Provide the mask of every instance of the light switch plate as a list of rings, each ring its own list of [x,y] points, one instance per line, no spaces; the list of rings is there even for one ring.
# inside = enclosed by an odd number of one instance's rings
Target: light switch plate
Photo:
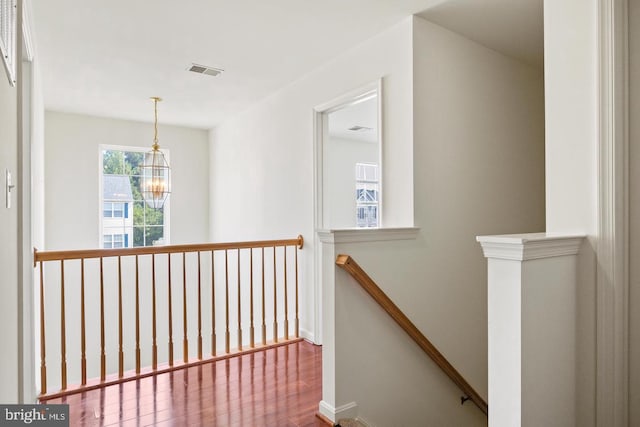
[[[15,186],[12,180],[12,176],[11,172],[7,169],[6,171],[5,169],[6,187],[6,208],[9,209],[11,208],[11,201],[12,203],[11,192],[12,190]]]

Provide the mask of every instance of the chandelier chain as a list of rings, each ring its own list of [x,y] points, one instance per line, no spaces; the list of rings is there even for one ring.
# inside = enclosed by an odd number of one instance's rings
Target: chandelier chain
[[[153,97],[150,99],[154,100],[154,137],[153,141],[154,143],[152,148],[157,151],[159,149],[158,138],[158,112],[157,103],[162,100],[160,97]]]

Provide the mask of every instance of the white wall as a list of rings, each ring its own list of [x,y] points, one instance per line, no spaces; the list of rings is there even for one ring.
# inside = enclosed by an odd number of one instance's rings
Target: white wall
[[[102,212],[98,192],[100,175],[99,150],[101,144],[143,147],[151,147],[153,136],[153,124],[94,117],[57,112],[47,111],[45,121],[46,249],[97,248],[99,243],[99,216]],[[209,152],[207,131],[174,126],[165,126],[159,124],[159,145],[169,150],[172,170],[172,187],[170,217],[170,240],[172,244],[206,242],[209,237],[209,179],[208,164]]]
[[[25,261],[22,267],[23,282],[23,327],[25,332],[23,337],[24,359],[24,402],[30,402],[35,401],[37,393],[36,386],[36,374],[39,368],[39,363],[36,359],[36,354],[39,354],[39,345],[37,338],[39,331],[39,325],[36,321],[35,310],[39,301],[33,291],[33,280],[34,270],[31,260],[34,247],[44,247],[44,223],[45,219],[44,206],[44,107],[38,61],[35,54],[32,62],[23,62],[23,77],[22,84],[26,86],[23,90],[23,130],[24,146],[22,153],[22,177],[23,221],[22,237],[23,241],[23,257]]]
[[[21,185],[18,181],[17,146],[17,88],[10,86],[6,77],[3,66],[0,66],[0,142],[0,206],[0,263],[2,295],[0,299],[0,335],[2,339],[4,348],[0,355],[0,377],[2,381],[0,388],[0,402],[7,403],[15,403],[19,402],[18,379],[19,336],[18,325],[18,262],[17,255],[18,245],[17,222],[18,216],[17,191],[13,191],[13,204],[11,209],[5,208],[5,170],[8,169],[16,180],[16,184]]]
[[[544,229],[544,186],[543,83],[541,71],[488,49],[422,19],[414,17],[414,165],[416,188],[416,225],[422,228],[421,253],[417,254],[421,267],[417,277],[429,277],[429,288],[421,291],[425,295],[438,295],[443,299],[424,317],[425,325],[445,324],[463,335],[454,338],[445,327],[430,336],[451,349],[453,366],[459,366],[480,390],[486,390],[486,265],[474,236],[488,233],[513,233],[520,229],[534,232]],[[469,347],[479,353],[472,358],[465,357]]]
[[[416,17],[413,21],[413,98],[415,222],[422,230],[414,242],[345,245],[336,251],[347,251],[355,258],[481,395],[487,396],[487,317],[486,264],[474,236],[487,232],[510,233],[522,229],[533,231],[544,230],[544,116],[542,72]],[[336,386],[339,406],[350,398],[358,403],[360,413],[376,425],[393,425],[399,413],[408,425],[483,425],[486,421],[479,410],[471,405],[462,409],[453,405],[458,391],[410,344],[399,344],[405,339],[382,319],[366,334],[358,316],[375,316],[376,308],[352,283],[336,283],[336,297],[342,311],[336,308],[340,355],[336,357]],[[407,389],[407,393],[381,393],[382,383],[392,390]],[[356,377],[368,385],[362,387]],[[348,351],[359,356],[347,356]],[[370,379],[372,369],[377,373]]]
[[[595,1],[573,0],[564,2],[546,1],[544,6],[545,26],[545,45],[546,179],[547,226],[549,231],[562,231],[593,232],[597,226],[596,206],[597,200],[596,148],[597,130],[596,97],[597,93],[596,70],[596,13]]]
[[[313,331],[312,269],[314,256],[313,141],[313,108],[355,89],[384,77],[383,101],[386,111],[383,121],[384,193],[385,200],[384,213],[385,223],[390,226],[413,225],[412,140],[412,118],[410,21],[405,21],[342,55],[211,131],[211,239],[217,241],[256,239],[289,238],[302,234],[306,240],[301,256],[301,328],[308,332]]]
[[[548,232],[583,233],[588,236],[578,258],[577,315],[578,335],[576,345],[577,363],[577,425],[588,427],[595,424],[595,309],[596,303],[594,242],[597,229],[597,179],[598,175],[597,158],[597,77],[596,73],[597,35],[596,16],[597,2],[593,0],[577,0],[563,1],[545,0],[544,5],[545,57],[546,163],[546,219]]]
[[[629,0],[629,15],[630,89],[629,93],[630,109],[629,123],[630,127],[630,147],[629,151],[630,173],[629,181],[630,185],[630,217],[630,300],[629,304],[630,324],[630,350],[629,354],[630,370],[630,383],[629,387],[630,397],[629,407],[630,411],[630,426],[640,425],[640,262],[637,262],[640,258],[640,0]]]
[[[374,163],[379,165],[379,147],[377,143],[329,137],[323,144],[323,166],[326,171],[323,175],[323,189],[325,201],[323,218],[328,229],[352,228],[356,227],[356,209],[355,190],[356,186],[355,171],[355,163]]]
[[[44,129],[45,113],[39,62],[36,57],[31,65],[32,74],[31,101],[32,110],[31,123],[31,193],[32,225],[31,223],[33,245],[36,247],[45,247],[45,161],[45,140]]]
[[[375,37],[220,126],[211,134],[212,212],[211,235],[221,239],[289,236],[302,231],[308,243],[313,237],[313,107],[383,76],[383,118],[385,222],[388,226],[413,225],[413,217],[422,230],[416,241],[395,244],[379,243],[342,246],[356,258],[481,394],[486,394],[486,265],[475,235],[544,230],[544,182],[543,73],[418,18],[411,18]],[[460,409],[456,388],[383,316],[361,292],[347,281],[336,285],[336,321],[340,336],[336,338],[336,394],[338,405],[356,401],[363,416],[377,425],[394,425],[399,411],[408,426],[459,420],[462,426],[487,422],[472,405]],[[312,244],[304,248],[304,286],[311,287]],[[311,328],[312,301],[307,288],[303,327]]]
[[[96,248],[99,242],[99,216],[103,213],[99,201],[99,183],[101,168],[99,157],[101,144],[128,146],[152,146],[153,124],[47,111],[45,117],[45,189],[46,195],[45,214],[46,250]],[[170,244],[205,243],[209,236],[209,209],[208,131],[172,126],[159,125],[159,145],[169,150],[172,170],[172,189],[170,215]],[[60,361],[59,322],[59,265],[50,265],[45,271],[47,341],[48,391],[55,391],[60,381],[59,365]],[[79,382],[79,330],[75,326],[79,317],[79,262],[67,262],[65,274],[67,318],[73,320],[68,324],[67,341],[70,384]],[[99,375],[99,346],[98,291],[99,279],[96,260],[87,261],[87,344],[88,376],[92,378]],[[107,371],[112,374],[117,368],[117,280],[114,260],[106,260],[105,265],[105,288],[106,324],[115,326],[107,328]],[[125,369],[133,369],[134,270],[133,261],[130,257],[123,259],[125,347]],[[151,282],[150,259],[142,257],[140,274],[142,334],[142,366],[150,365]],[[157,261],[158,293],[158,338],[160,363],[167,360],[167,311],[166,256],[159,256]],[[190,354],[195,357],[196,316],[195,253],[187,258]],[[179,312],[182,302],[180,257],[175,255],[172,265],[174,304],[176,359],[181,359],[182,355],[179,349],[182,327]],[[210,307],[205,305],[203,316],[205,325],[210,325]],[[204,283],[210,283],[206,261],[202,273]],[[209,287],[204,286],[203,295],[204,301],[210,301]],[[207,350],[210,342],[209,332],[203,337]],[[218,281],[217,288],[224,282]]]

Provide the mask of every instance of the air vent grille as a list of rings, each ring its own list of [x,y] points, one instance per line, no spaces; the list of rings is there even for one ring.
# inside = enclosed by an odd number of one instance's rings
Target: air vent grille
[[[204,75],[214,76],[214,77],[219,75],[225,70],[217,68],[205,66],[193,63],[187,68],[188,71],[200,74],[206,74]]]
[[[356,125],[351,127],[347,129],[351,131],[362,132],[370,131],[373,129],[370,127]]]

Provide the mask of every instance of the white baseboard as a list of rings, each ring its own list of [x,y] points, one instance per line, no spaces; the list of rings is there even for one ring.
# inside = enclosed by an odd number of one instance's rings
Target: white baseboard
[[[372,424],[368,422],[364,419],[362,417],[358,417],[356,420],[362,425],[360,426],[367,427],[374,427],[373,424]]]
[[[319,403],[319,413],[334,422],[334,423],[341,419],[349,418],[353,419],[357,418],[358,408],[356,402],[351,402],[347,404],[335,408],[323,400]]]
[[[312,343],[317,344],[315,337],[313,333],[307,330],[300,328],[299,331],[299,336],[304,339]]]
[[[342,418],[338,420],[338,423],[340,427],[372,427],[374,426],[368,423],[363,419],[359,417],[359,418],[354,419],[348,418]]]

